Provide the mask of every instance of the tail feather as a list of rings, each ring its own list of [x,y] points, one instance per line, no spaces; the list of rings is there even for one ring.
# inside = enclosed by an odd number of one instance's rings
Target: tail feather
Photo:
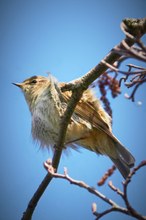
[[[111,157],[110,158],[118,169],[124,178],[126,179],[130,172],[130,170],[129,166],[119,159],[115,159]]]
[[[119,170],[123,177],[126,179],[128,175],[130,172],[130,168],[134,166],[135,160],[135,159],[131,153],[123,146],[119,143],[117,142],[116,144],[117,158],[112,158],[110,155],[110,158],[114,163]]]
[[[127,149],[119,143],[116,143],[116,149],[118,154],[122,161],[126,163],[129,167],[133,167],[135,162],[135,158],[133,156],[128,150],[129,149]]]

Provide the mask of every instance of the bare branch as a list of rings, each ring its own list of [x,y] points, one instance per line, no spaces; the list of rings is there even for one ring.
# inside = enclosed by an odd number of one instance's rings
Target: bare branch
[[[116,191],[118,195],[119,194],[121,197],[122,195],[122,199],[124,195],[122,191],[118,188],[113,185],[112,181],[109,181],[108,185],[115,193]]]
[[[129,211],[131,215],[132,216],[136,218],[141,220],[145,220],[146,218],[146,216],[143,216],[134,209],[131,205],[128,199],[127,190],[128,186],[132,179],[133,175],[135,175],[136,172],[144,166],[146,166],[146,160],[145,160],[141,162],[138,166],[134,168],[125,181],[124,183],[123,181],[123,193],[124,191],[123,199],[125,203],[127,208]]]
[[[104,211],[100,213],[96,211],[97,212],[93,212],[93,213],[96,217],[96,220],[98,220],[104,216],[110,213],[115,211],[118,212],[125,213],[123,214],[129,215],[126,209],[124,208],[119,207],[121,208],[114,207],[110,207],[112,208],[107,209]]]
[[[141,49],[134,47],[129,47],[127,43],[126,43],[124,39],[122,42],[122,44],[125,50],[125,53],[127,56],[135,58],[139,60],[146,61],[146,55]]]
[[[45,168],[47,169],[49,174],[53,176],[51,177],[64,179],[66,180],[72,184],[76,185],[87,190],[91,193],[102,199],[104,201],[110,205],[115,207],[119,207],[118,206],[115,202],[110,199],[109,199],[104,195],[94,188],[89,186],[89,185],[82,181],[79,181],[72,178],[68,175],[67,168],[65,168],[65,170],[64,174],[55,173],[55,171],[51,164],[46,161],[44,164]]]
[[[128,186],[131,181],[133,176],[138,170],[144,166],[146,166],[146,161],[142,161],[137,167],[135,167],[123,184],[123,192],[118,188],[113,185],[112,181],[108,181],[110,182],[108,184],[111,189],[112,190],[122,197],[122,198],[125,203],[126,207],[122,207],[112,200],[108,198],[103,194],[96,189],[92,187],[89,186],[89,185],[82,181],[76,180],[70,177],[68,174],[67,168],[64,168],[64,174],[62,174],[56,173],[50,161],[51,160],[44,162],[44,165],[50,175],[55,178],[65,179],[66,180],[70,183],[78,186],[85,189],[89,192],[93,194],[101,199],[105,202],[109,204],[111,207],[102,212],[101,213],[97,212],[97,207],[96,203],[93,203],[92,206],[92,211],[93,213],[96,217],[96,219],[99,219],[105,215],[111,212],[115,212],[114,211],[123,213],[124,214],[128,215],[140,220],[146,220],[146,216],[143,216],[134,209],[131,205],[128,199],[127,190]]]
[[[116,77],[120,75],[117,74],[121,73],[119,74],[125,75],[125,77],[121,77],[118,82],[117,78],[115,81],[115,76],[113,79],[109,74],[105,73],[98,79],[98,83],[101,94],[101,99],[106,107],[105,108],[109,114],[112,111],[110,107],[109,102],[106,96],[106,93],[105,86],[108,86],[109,89],[112,93],[113,98],[117,97],[118,94],[120,94],[120,87],[123,81],[126,87],[129,88],[133,87],[134,88],[130,96],[127,96],[127,98],[133,100],[131,101],[135,101],[135,95],[137,90],[142,84],[146,82],[146,68],[137,66],[132,64],[128,64],[128,71],[122,71],[117,68],[118,64],[118,60],[116,63],[116,68],[114,63],[114,65],[109,64],[104,61],[102,61],[109,69],[110,67],[110,71],[107,72],[110,73],[114,72],[116,75]],[[107,82],[108,81],[103,80],[103,76],[106,75],[106,78],[111,80]],[[134,71],[131,70],[134,69]]]

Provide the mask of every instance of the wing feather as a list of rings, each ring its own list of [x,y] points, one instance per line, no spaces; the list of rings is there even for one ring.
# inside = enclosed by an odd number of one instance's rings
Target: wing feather
[[[75,114],[76,114],[81,118],[85,120],[90,123],[95,128],[104,132],[114,140],[114,141],[119,142],[119,140],[113,135],[111,131],[110,116],[104,111],[99,103],[99,102],[95,97],[91,91],[92,90],[86,90],[83,95],[81,99],[77,105],[75,109]],[[68,92],[63,92],[62,95],[65,102],[68,102],[71,96],[71,92],[70,92],[66,91]]]

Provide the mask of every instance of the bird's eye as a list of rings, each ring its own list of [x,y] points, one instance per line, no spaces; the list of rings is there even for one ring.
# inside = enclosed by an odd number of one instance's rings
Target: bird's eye
[[[35,79],[31,81],[31,84],[36,84],[37,83],[37,79],[36,81]]]

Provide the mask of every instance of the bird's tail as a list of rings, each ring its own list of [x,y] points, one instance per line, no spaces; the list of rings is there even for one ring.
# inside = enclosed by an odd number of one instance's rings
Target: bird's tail
[[[135,160],[135,159],[131,153],[123,146],[122,147],[121,143],[117,142],[116,144],[117,158],[112,158],[110,155],[110,158],[114,163],[116,167],[117,167],[124,178],[126,179],[128,175],[130,172],[130,168],[134,166]]]

